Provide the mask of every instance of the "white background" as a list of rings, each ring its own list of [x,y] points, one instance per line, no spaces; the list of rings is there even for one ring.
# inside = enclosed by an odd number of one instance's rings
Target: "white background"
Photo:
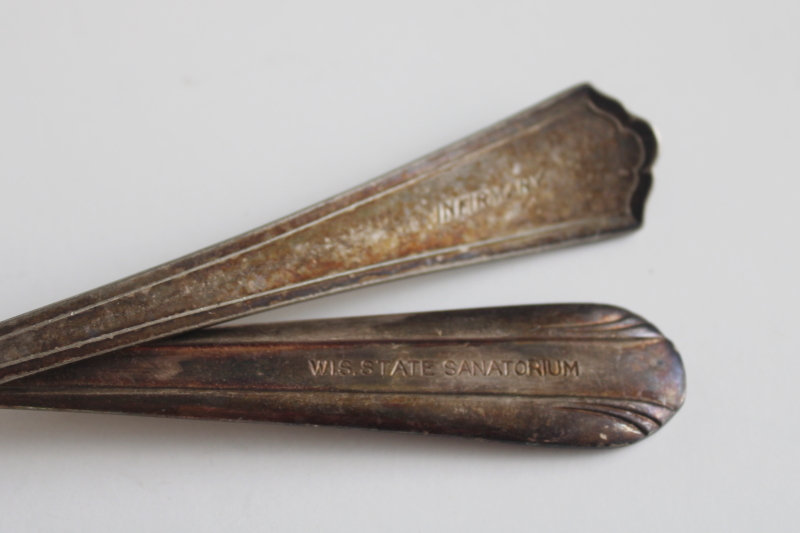
[[[602,302],[624,306],[654,322],[681,350],[689,379],[686,405],[662,431],[636,446],[612,451],[544,449],[453,439],[347,430],[44,412],[0,411],[0,530],[9,532],[424,531],[797,531],[800,527],[797,401],[799,229],[800,2],[555,2],[358,1],[316,2],[18,2],[0,1],[0,318],[5,319],[147,268],[299,210],[425,154],[582,81],[590,81],[657,127],[662,146],[642,231],[613,241],[408,279],[284,308],[253,318],[262,321],[551,302]]]

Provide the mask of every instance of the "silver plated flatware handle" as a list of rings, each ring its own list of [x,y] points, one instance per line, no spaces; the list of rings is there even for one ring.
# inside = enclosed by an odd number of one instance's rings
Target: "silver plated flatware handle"
[[[407,276],[517,254],[601,239],[639,228],[657,144],[647,123],[628,114],[621,105],[586,85],[571,90],[456,143],[343,194],[281,220],[183,258],[0,324],[0,382],[110,351],[317,296]]]
[[[684,403],[685,377],[679,354],[653,326],[625,310],[605,305],[568,304],[482,309],[313,321],[207,329],[70,364],[0,386],[0,406],[148,415],[219,420],[244,420],[339,426],[437,434],[550,445],[616,446],[634,443],[660,429]]]

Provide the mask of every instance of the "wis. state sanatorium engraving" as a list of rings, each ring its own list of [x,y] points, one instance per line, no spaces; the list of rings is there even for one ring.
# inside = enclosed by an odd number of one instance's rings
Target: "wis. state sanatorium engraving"
[[[328,376],[348,376],[431,377],[442,376],[447,377],[476,376],[495,377],[500,376],[539,377],[552,376],[577,377],[581,374],[578,361],[551,359],[504,360],[484,359],[439,360],[427,359],[365,360],[356,361],[351,359],[329,360],[307,359],[310,374],[315,377]]]

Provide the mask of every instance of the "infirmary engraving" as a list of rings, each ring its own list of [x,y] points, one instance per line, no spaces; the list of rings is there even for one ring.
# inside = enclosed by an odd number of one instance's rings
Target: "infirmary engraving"
[[[409,377],[431,377],[440,376],[457,379],[463,377],[579,377],[581,370],[578,362],[560,359],[513,359],[507,360],[485,359],[452,359],[441,361],[426,359],[364,360],[359,361],[348,359],[324,360],[308,359],[307,363],[311,375],[315,377],[332,376],[362,376]]]
[[[435,219],[439,224],[447,223],[474,214],[487,208],[499,206],[511,199],[519,199],[529,197],[539,184],[541,173],[535,176],[514,177],[503,184],[480,189],[439,202],[436,208]],[[511,171],[515,175],[521,172],[517,164]]]

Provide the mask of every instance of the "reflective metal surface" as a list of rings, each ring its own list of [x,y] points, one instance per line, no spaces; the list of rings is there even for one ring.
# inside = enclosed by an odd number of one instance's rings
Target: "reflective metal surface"
[[[587,86],[580,86],[364,185],[284,219],[186,257],[0,324],[0,383],[55,366],[304,299],[410,275],[516,254],[601,239],[638,229],[651,182],[650,167],[656,153],[655,137],[646,123],[628,114],[621,105]]]
[[[674,415],[684,401],[685,379],[681,360],[671,343],[643,319],[616,307],[585,304],[563,304],[394,315],[207,329],[71,364],[0,386],[0,406],[136,414],[222,420],[243,420],[328,425],[426,433],[551,445],[616,446],[634,443],[656,431]]]

